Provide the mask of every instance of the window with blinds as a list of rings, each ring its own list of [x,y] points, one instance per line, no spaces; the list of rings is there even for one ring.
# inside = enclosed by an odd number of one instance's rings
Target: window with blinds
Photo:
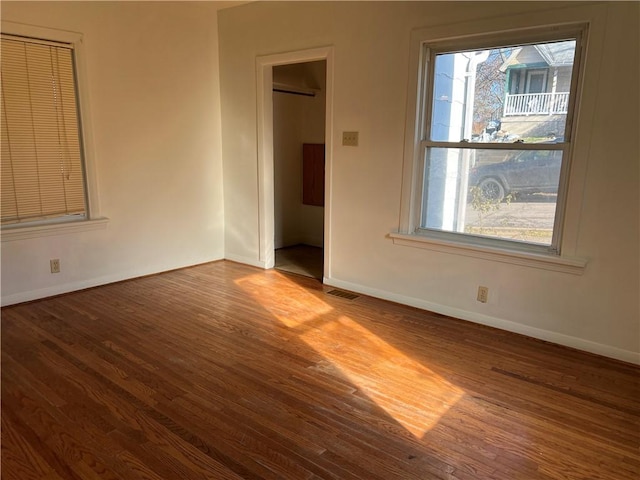
[[[86,215],[86,198],[74,69],[73,50],[71,45],[18,37],[2,35],[1,42],[1,176],[1,221],[3,226],[52,219],[84,219]]]

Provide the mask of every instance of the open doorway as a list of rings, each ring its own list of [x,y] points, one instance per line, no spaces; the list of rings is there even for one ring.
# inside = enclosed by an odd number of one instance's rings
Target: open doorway
[[[325,186],[322,251],[323,255],[322,270],[322,279],[331,278],[331,250],[332,240],[331,224],[332,200],[331,189],[332,167],[332,133],[333,59],[333,46],[256,57],[257,101],[258,173],[259,229],[259,252],[258,264],[268,269],[275,267],[275,243],[276,239],[275,216],[275,192],[274,151],[273,72],[275,67],[303,63],[324,62],[325,71],[324,80],[325,88],[319,92],[325,100],[324,128],[325,136]]]
[[[274,211],[274,232],[275,268],[289,272],[312,277],[323,280],[325,203],[326,70],[327,66],[326,59],[273,66],[272,77],[273,127]]]

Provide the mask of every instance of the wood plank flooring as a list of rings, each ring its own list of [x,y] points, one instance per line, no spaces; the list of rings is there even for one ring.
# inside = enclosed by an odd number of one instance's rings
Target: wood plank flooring
[[[162,480],[185,479],[354,479],[376,480],[405,479],[567,479],[638,480],[640,469],[640,392],[638,367],[458,320],[362,296],[352,299],[336,296],[314,279],[258,269],[224,261],[147,277],[2,309],[2,476],[3,480],[56,479]]]

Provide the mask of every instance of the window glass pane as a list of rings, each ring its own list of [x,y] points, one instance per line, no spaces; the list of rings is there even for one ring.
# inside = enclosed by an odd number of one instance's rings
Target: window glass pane
[[[430,140],[435,141],[511,142],[533,143],[564,137],[576,43],[575,39],[486,50],[475,50],[435,55],[431,129]]]
[[[514,150],[442,148],[427,148],[425,162],[425,192],[421,223],[423,228],[546,245],[551,245],[556,209],[557,196],[563,152],[559,150]]]

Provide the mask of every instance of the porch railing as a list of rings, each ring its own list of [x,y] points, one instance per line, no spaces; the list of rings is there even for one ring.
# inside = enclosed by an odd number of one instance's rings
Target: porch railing
[[[568,109],[569,93],[565,92],[557,93],[512,94],[507,94],[505,99],[504,110],[504,116],[525,115],[539,115],[566,114]]]

